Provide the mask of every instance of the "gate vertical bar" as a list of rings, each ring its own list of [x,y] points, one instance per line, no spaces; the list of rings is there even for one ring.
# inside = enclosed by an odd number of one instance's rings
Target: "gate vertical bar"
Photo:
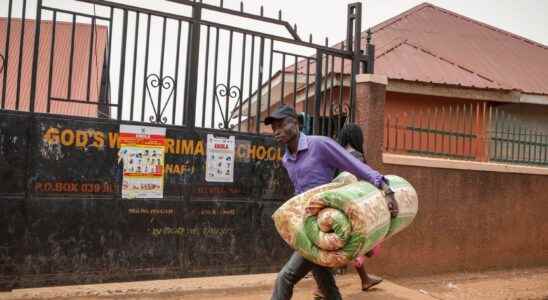
[[[11,35],[12,3],[13,0],[9,0],[8,9],[7,25],[6,34],[5,49],[3,65],[3,72],[2,97],[1,104],[0,108],[3,109],[5,108],[5,101],[7,86],[7,78],[9,62],[10,37]]]
[[[149,50],[150,32],[151,16],[150,12],[147,16],[147,26],[146,30],[145,49],[144,67],[143,78],[142,91],[141,112],[141,117],[140,121],[144,123],[144,119],[146,104],[146,90],[148,71],[148,64]]]
[[[124,88],[125,64],[126,53],[125,48],[126,50],[127,32],[127,23],[128,11],[124,9],[123,18],[123,26],[122,39],[121,52],[120,73],[119,83],[118,90],[118,102],[117,119],[120,120],[122,119]]]
[[[137,66],[138,47],[139,37],[139,31],[140,21],[139,23],[140,18],[140,14],[139,12],[135,12],[135,18],[134,41],[133,58],[132,83],[132,87],[130,103],[130,110],[129,121],[133,121],[134,108],[135,94],[136,87],[135,86]]]
[[[42,0],[37,0],[36,24],[34,40],[34,49],[32,66],[32,70],[37,70],[38,66],[38,61],[40,38],[41,17],[42,5]],[[37,71],[32,72],[31,83],[29,111],[34,112],[36,93]],[[21,39],[25,38],[21,35]],[[23,16],[23,23],[24,21],[24,14]]]
[[[232,57],[233,39],[234,35],[232,30],[229,31],[229,36],[228,63],[227,72],[226,85],[227,91],[225,99],[225,112],[223,115],[225,116],[223,120],[225,129],[229,129],[230,116],[229,115],[230,90],[231,88],[231,73]]]
[[[315,91],[314,116],[313,131],[315,135],[319,135],[320,126],[319,119],[320,115],[321,97],[321,90],[322,70],[322,66],[323,52],[317,48],[316,57],[315,80]]]
[[[261,37],[260,40],[259,58],[258,65],[259,63],[258,74],[257,97],[256,123],[256,132],[260,134],[260,129],[261,109],[262,87],[263,83],[262,82],[263,78],[264,58],[264,37]]]
[[[68,81],[67,95],[67,99],[72,99],[72,83],[74,59],[75,36],[76,16],[76,14],[73,14],[72,17],[71,41],[70,56],[69,66]]]
[[[50,51],[49,71],[48,78],[48,90],[47,97],[46,112],[49,113],[51,108],[51,95],[52,81],[52,77],[54,64],[54,60],[55,38],[56,33],[57,17],[57,12],[53,10],[52,29],[52,35]]]
[[[26,13],[26,9],[27,1],[23,0],[22,9],[21,27],[20,31],[19,52],[18,65],[17,86],[15,104],[15,110],[19,110],[21,90],[21,83],[23,56],[24,48]],[[34,51],[33,64],[36,57],[38,46],[37,40],[35,35],[35,37]],[[38,18],[37,20],[36,31],[39,33],[40,24]],[[35,81],[34,84],[31,84],[31,91],[35,86]],[[33,72],[32,78],[35,80],[35,72]],[[40,7],[36,11],[41,11]],[[29,110],[33,111],[33,107],[32,110],[29,106]],[[32,96],[31,98],[31,105],[32,103]],[[37,13],[37,17],[40,15]],[[37,67],[34,64],[33,67]],[[41,8],[41,2],[40,5]]]
[[[367,54],[366,69],[366,73],[371,74],[375,73],[374,72],[375,54],[375,47],[371,42],[371,29],[368,29],[367,34],[367,44],[366,48]]]
[[[238,129],[239,133],[241,131],[242,115],[243,98],[244,84],[245,73],[246,51],[246,39],[247,41],[246,33],[243,33],[242,40],[242,51],[241,64],[240,85],[240,93],[239,97],[238,114]],[[245,129],[249,132],[249,127]],[[248,101],[252,101],[249,98]]]
[[[251,116],[251,101],[253,93],[253,74],[254,64],[255,42],[255,37],[256,36],[252,35],[250,37],[251,41],[250,56],[250,65],[249,74],[248,99],[247,104],[248,102],[247,119],[247,124],[248,132],[251,132],[250,128],[252,123]]]
[[[361,3],[357,2],[348,5],[348,21],[347,30],[350,32],[347,32],[347,43],[349,46],[348,50],[353,52],[352,60],[351,79],[351,84],[350,105],[350,121],[354,123],[355,117],[356,87],[356,75],[359,71],[361,56],[361,27],[362,7]],[[353,28],[353,34],[351,33]]]
[[[93,59],[94,41],[95,37],[94,36],[96,24],[96,18],[92,18],[91,26],[90,31],[90,45],[88,55],[88,61],[87,80],[86,97],[86,101],[89,102],[90,100],[90,91],[91,85],[92,67]]]
[[[193,21],[189,23],[190,37],[189,53],[187,62],[188,78],[185,78],[186,82],[184,102],[184,116],[183,125],[193,128],[195,125],[196,101],[198,78],[199,50],[200,52],[200,23],[198,22],[201,18],[201,7],[197,2],[197,5],[193,5],[192,14]]]
[[[162,38],[160,56],[160,73],[159,75],[160,81],[159,83],[160,85],[158,89],[157,110],[156,121],[158,123],[162,123],[162,116],[163,112],[162,105],[162,94],[163,86],[162,88],[164,77],[163,78],[164,68],[165,45],[166,35],[166,26],[167,20],[165,16],[164,16],[162,20]]]
[[[216,27],[215,42],[214,60],[213,75],[212,92],[211,113],[211,128],[215,127],[214,122],[215,124],[215,109],[216,111],[215,105],[216,99],[215,101],[216,96],[217,78],[218,61],[219,43],[219,31],[220,31],[219,27]],[[188,67],[187,65],[187,69],[188,71]],[[185,113],[186,115],[186,111],[185,109]]]
[[[210,34],[210,27],[209,25],[205,28],[207,28],[206,35],[206,42],[205,65],[204,76],[203,83],[204,81],[203,88],[202,110],[202,118],[201,127],[205,127],[206,106],[207,104],[207,96],[208,76],[209,64],[209,60],[210,54],[209,56]],[[244,35],[244,39],[245,41],[245,37]]]
[[[176,44],[175,48],[176,52],[175,66],[174,79],[175,84],[174,85],[174,92],[173,96],[174,98],[172,110],[172,125],[176,125],[176,118],[177,96],[177,92],[178,88],[177,84],[179,76],[179,67],[180,51],[181,29],[181,23],[180,19],[177,23],[177,37]]]

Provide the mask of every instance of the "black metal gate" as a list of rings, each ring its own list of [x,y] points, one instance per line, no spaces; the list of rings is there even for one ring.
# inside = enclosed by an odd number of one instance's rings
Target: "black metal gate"
[[[57,0],[7,0],[7,16],[2,25],[4,31],[3,40],[1,109],[94,117],[195,127],[261,133],[261,116],[283,102],[292,105],[308,118],[315,133],[332,134],[344,118],[352,119],[355,99],[355,75],[361,71],[373,72],[373,45],[367,45],[367,56],[361,53],[361,3],[348,5],[347,40],[329,48],[328,41],[323,45],[302,41],[295,28],[282,19],[281,11],[277,19],[245,12],[242,3],[239,11],[213,5],[196,1],[182,0],[165,1],[176,14],[166,9],[161,11],[106,1],[82,0],[61,1]],[[285,29],[287,37],[255,31],[208,20],[215,13],[239,18],[239,22],[250,21],[272,24]]]
[[[276,271],[287,256],[289,250],[275,233],[270,215],[290,194],[290,185],[280,162],[282,151],[268,135],[268,130],[260,120],[279,104],[291,104],[303,117],[303,130],[333,137],[343,123],[354,118],[356,73],[373,71],[373,46],[368,44],[366,56],[361,51],[361,4],[348,5],[347,40],[333,47],[301,40],[295,27],[280,18],[270,18],[245,12],[242,4],[238,10],[187,0],[163,1],[167,8],[160,10],[106,1],[78,0],[6,0],[0,4],[8,17],[0,20],[0,243],[0,284],[3,288],[183,276]],[[117,161],[119,124],[151,125],[165,127],[170,141],[166,152],[165,199],[121,200],[121,174]],[[209,183],[204,180],[203,144],[208,133],[237,136],[237,155],[234,183]],[[227,14],[235,18],[280,26],[286,30],[287,37],[216,22],[212,14]]]

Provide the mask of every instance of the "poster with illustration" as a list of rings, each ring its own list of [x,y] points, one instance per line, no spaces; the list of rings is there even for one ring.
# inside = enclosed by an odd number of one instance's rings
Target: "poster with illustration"
[[[152,127],[128,125],[120,125],[120,142],[121,146],[118,157],[118,162],[123,165],[122,198],[126,199],[139,198],[163,198],[163,189],[165,138],[165,128]]]
[[[234,182],[234,170],[235,148],[235,136],[226,137],[214,136],[212,133],[207,135],[206,169],[205,180],[208,182]]]

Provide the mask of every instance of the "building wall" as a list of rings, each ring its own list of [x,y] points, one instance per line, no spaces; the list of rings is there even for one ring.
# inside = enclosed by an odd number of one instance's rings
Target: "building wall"
[[[385,123],[384,130],[385,141],[384,146],[386,150],[395,153],[412,153],[481,161],[488,161],[487,145],[488,139],[486,131],[491,103],[482,101],[424,95],[387,92],[384,119]]]
[[[92,42],[90,34],[92,27],[88,24],[76,23],[74,34],[73,65],[70,71],[70,61],[72,37],[72,27],[71,23],[57,22],[55,26],[55,36],[53,36],[53,23],[49,21],[43,21],[40,25],[40,45],[38,51],[38,70],[32,70],[36,22],[32,20],[25,20],[0,18],[0,53],[6,58],[5,65],[0,68],[0,93],[3,97],[1,109],[24,111],[30,111],[31,80],[33,73],[36,73],[36,95],[34,111],[76,116],[97,117],[98,113],[99,100],[103,101],[106,99],[99,99],[102,79],[102,73],[108,36],[107,27],[97,25],[94,29],[94,38]],[[65,102],[53,99],[76,100],[90,103]],[[92,48],[91,57],[91,68],[89,64],[90,48]],[[10,31],[9,40],[7,36],[8,26]],[[69,81],[71,85],[71,94],[69,94]],[[22,58],[21,64],[19,60],[20,54]],[[52,54],[52,44],[55,46]],[[5,49],[8,44],[10,49]]]
[[[384,164],[381,169],[384,174],[396,174],[405,178],[415,187],[419,196],[419,212],[413,224],[391,240],[385,242],[379,256],[367,261],[367,265],[371,271],[393,276],[422,275],[454,271],[463,272],[502,268],[512,268],[548,265],[548,219],[542,214],[548,211],[548,197],[545,192],[545,187],[548,183],[548,176],[429,168],[392,165]]]
[[[424,275],[453,271],[478,271],[499,268],[512,268],[548,265],[548,219],[543,214],[548,211],[548,196],[545,192],[548,176],[464,170],[459,170],[384,164],[382,160],[382,139],[385,98],[391,95],[385,92],[385,85],[362,81],[358,86],[359,105],[357,109],[357,120],[367,136],[365,145],[367,162],[385,174],[396,174],[405,178],[415,187],[419,196],[419,213],[411,226],[383,244],[380,254],[366,262],[367,269],[372,272],[387,276]]]

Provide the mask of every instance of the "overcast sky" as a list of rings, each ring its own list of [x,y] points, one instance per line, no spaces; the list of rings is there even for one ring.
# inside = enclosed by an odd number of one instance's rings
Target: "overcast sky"
[[[431,0],[430,3],[474,19],[533,40],[548,46],[548,1],[540,0]],[[282,9],[284,13],[284,19],[292,23],[298,23],[299,31],[303,37],[311,33],[319,40],[322,36],[326,35],[332,40],[342,40],[345,36],[346,5],[357,1],[343,0],[332,1],[322,0],[262,0],[252,1],[248,0],[243,3],[252,11],[258,11],[261,4],[265,6],[265,12],[274,16],[278,9]],[[370,27],[424,2],[419,0],[371,0],[362,2],[364,7],[364,28]],[[238,7],[240,1],[230,0],[225,0],[225,6]]]

